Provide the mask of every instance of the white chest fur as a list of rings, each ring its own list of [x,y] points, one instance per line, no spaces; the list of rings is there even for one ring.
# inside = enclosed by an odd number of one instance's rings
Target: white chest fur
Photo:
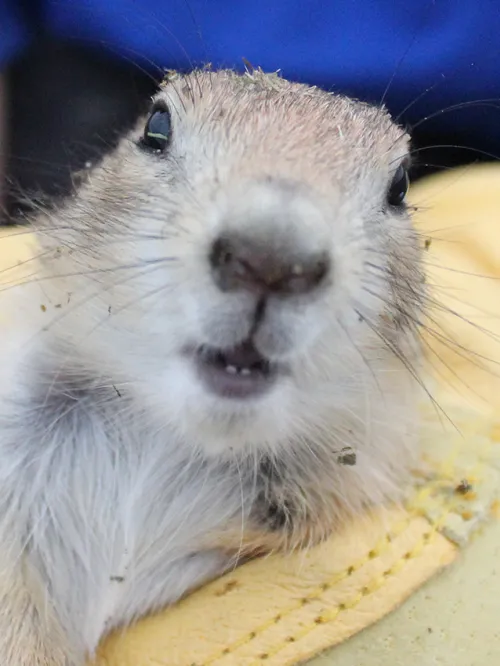
[[[40,574],[61,622],[68,633],[83,642],[82,649],[92,651],[106,629],[128,621],[177,599],[193,586],[220,572],[228,565],[229,556],[217,551],[200,551],[199,545],[207,534],[214,533],[223,525],[242,512],[242,497],[250,491],[241,487],[238,472],[221,474],[220,465],[208,462],[178,441],[167,431],[148,432],[144,415],[134,412],[126,396],[118,396],[112,387],[82,389],[70,384],[49,387],[38,385],[35,375],[12,386],[11,396],[4,403],[2,418],[7,427],[0,431],[0,469],[3,504],[0,508],[2,537],[15,542],[20,556]]]

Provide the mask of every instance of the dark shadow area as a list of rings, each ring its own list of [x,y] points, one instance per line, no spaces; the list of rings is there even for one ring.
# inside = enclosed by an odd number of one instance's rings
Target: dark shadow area
[[[11,66],[7,74],[8,103],[7,122],[9,137],[7,168],[8,195],[7,208],[9,219],[14,221],[30,207],[25,199],[45,200],[64,195],[71,191],[73,173],[85,167],[86,163],[94,163],[115,146],[120,136],[132,126],[140,114],[145,111],[156,88],[154,80],[131,65],[77,46],[40,40]]]

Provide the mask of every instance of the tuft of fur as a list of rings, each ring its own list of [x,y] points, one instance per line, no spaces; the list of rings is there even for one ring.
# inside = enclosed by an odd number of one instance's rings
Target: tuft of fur
[[[98,165],[87,174],[76,193],[55,211],[41,212],[34,221],[41,249],[33,279],[2,293],[2,309],[9,312],[13,326],[1,332],[0,435],[0,664],[7,666],[81,666],[106,632],[170,603],[254,553],[303,547],[327,537],[340,523],[371,505],[399,499],[413,455],[419,351],[414,330],[423,303],[420,249],[407,212],[385,204],[391,178],[408,153],[408,138],[382,109],[254,70],[244,74],[204,71],[169,76],[153,102],[167,104],[172,116],[172,140],[165,154],[151,154],[138,146],[145,119]],[[288,367],[270,391],[252,402],[223,400],[208,392],[196,375],[192,357],[197,348],[235,345],[248,336],[256,303],[250,294],[219,292],[211,278],[206,256],[217,233],[244,229],[277,246],[281,242],[300,252],[327,250],[332,258],[332,278],[315,298],[271,299],[253,339],[262,353]]]

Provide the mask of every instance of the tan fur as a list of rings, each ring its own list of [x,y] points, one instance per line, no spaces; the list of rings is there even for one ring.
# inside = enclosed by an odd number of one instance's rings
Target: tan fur
[[[4,561],[3,573],[0,577],[0,606],[2,610],[0,614],[0,652],[3,664],[22,666],[69,666],[72,652],[52,611],[43,585],[33,572],[26,571],[22,564],[6,566]]]
[[[250,554],[308,546],[327,537],[339,524],[373,504],[400,500],[414,454],[419,361],[418,329],[423,300],[420,247],[407,212],[386,206],[386,193],[395,172],[408,153],[408,138],[381,109],[256,71],[240,76],[230,72],[197,71],[187,76],[171,75],[156,97],[172,110],[172,145],[165,155],[151,154],[137,146],[146,119],[105,160],[85,175],[77,193],[57,210],[39,214],[35,222],[41,247],[38,278],[6,293],[16,322],[13,335],[2,343],[4,375],[0,380],[0,485],[6,492],[0,511],[0,544],[16,525],[12,564],[4,566],[1,579],[0,662],[4,666],[80,666],[105,632],[171,602]],[[325,289],[305,298],[271,299],[254,339],[261,352],[288,370],[259,402],[228,404],[204,390],[193,371],[188,350],[204,344],[226,348],[246,338],[255,304],[247,294],[222,293],[212,282],[206,258],[212,240],[221,229],[248,232],[299,255],[328,250],[333,268]],[[355,454],[350,466],[341,461],[345,446]]]

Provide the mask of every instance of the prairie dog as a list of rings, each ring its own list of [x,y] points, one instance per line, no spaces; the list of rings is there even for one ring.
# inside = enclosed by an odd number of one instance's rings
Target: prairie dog
[[[106,632],[171,603],[252,553],[303,547],[325,538],[343,522],[370,505],[399,500],[415,448],[417,375],[420,353],[416,331],[424,298],[420,247],[405,204],[409,138],[382,109],[259,72],[197,71],[186,76],[172,74],[152,102],[151,111],[109,156],[87,173],[74,195],[54,210],[39,213],[34,221],[40,247],[34,279],[2,292],[0,304],[11,320],[1,331],[0,428],[0,663],[4,666],[81,666]]]

